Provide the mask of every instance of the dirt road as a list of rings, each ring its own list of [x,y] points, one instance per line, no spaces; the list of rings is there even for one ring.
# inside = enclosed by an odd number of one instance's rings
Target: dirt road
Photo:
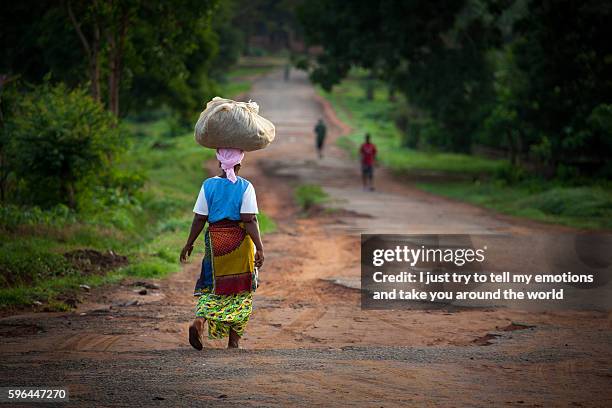
[[[256,186],[260,207],[278,222],[278,232],[265,236],[266,264],[262,271],[262,285],[255,295],[255,309],[240,350],[226,351],[224,342],[209,342],[201,353],[192,349],[187,342],[187,328],[196,301],[190,296],[200,265],[196,258],[179,273],[156,283],[160,289],[149,289],[147,295],[138,295],[132,282],[96,291],[75,313],[12,316],[0,320],[1,345],[0,385],[68,385],[73,406],[149,405],[170,406],[524,406],[611,406],[612,319],[609,313],[582,311],[538,313],[509,309],[361,311],[358,291],[350,288],[359,276],[359,232],[431,233],[545,232],[549,227],[499,216],[478,208],[429,195],[391,179],[383,170],[377,174],[377,193],[361,192],[358,168],[329,139],[325,159],[316,160],[312,127],[320,116],[332,124],[332,139],[344,130],[301,73],[293,72],[290,82],[284,82],[280,71],[256,81],[250,97],[259,103],[263,114],[277,124],[278,139],[269,149],[248,155],[242,171]],[[332,197],[332,206],[340,210],[303,217],[292,202],[292,187],[304,182],[321,184]],[[515,326],[513,321],[534,327]]]

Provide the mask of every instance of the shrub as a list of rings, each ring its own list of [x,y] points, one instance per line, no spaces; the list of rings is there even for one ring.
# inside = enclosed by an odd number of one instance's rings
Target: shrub
[[[528,174],[522,167],[508,163],[505,163],[496,170],[495,175],[497,179],[502,180],[506,183],[511,185],[519,183],[527,178]]]
[[[9,147],[15,163],[14,171],[22,182],[21,187],[28,203],[43,205],[65,204],[72,208],[76,207],[77,195],[80,191],[94,185],[96,179],[110,167],[114,155],[123,149],[117,119],[89,96],[85,90],[80,88],[70,90],[62,84],[52,86],[46,83],[22,95],[7,121],[11,132],[11,143]]]
[[[15,231],[21,225],[40,225],[55,226],[59,227],[76,221],[76,217],[74,212],[64,205],[60,204],[58,206],[43,210],[38,207],[21,207],[13,205],[0,205],[0,228],[10,231]]]
[[[319,185],[308,184],[304,184],[297,187],[295,191],[295,197],[300,207],[304,210],[310,210],[313,206],[321,204],[328,200],[328,196]]]

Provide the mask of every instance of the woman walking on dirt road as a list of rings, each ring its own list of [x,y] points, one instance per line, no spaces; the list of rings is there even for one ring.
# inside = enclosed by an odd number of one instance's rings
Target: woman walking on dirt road
[[[189,329],[189,343],[198,350],[203,349],[202,338],[205,323],[208,322],[208,339],[219,339],[229,337],[228,348],[238,348],[252,311],[252,292],[257,288],[257,269],[263,265],[264,255],[257,218],[258,210],[255,191],[251,183],[245,179],[236,175],[240,169],[244,152],[237,149],[217,149],[217,158],[223,173],[204,181],[194,208],[194,217],[188,239],[180,255],[181,262],[185,262],[193,249],[194,243],[208,221],[208,228],[204,233],[205,254],[202,264],[201,273],[196,285],[194,295],[199,297],[195,312],[196,317]]]

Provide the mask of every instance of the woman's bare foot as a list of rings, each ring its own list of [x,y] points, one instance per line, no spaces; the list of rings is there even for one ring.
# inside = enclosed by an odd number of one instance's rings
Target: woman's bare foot
[[[239,346],[240,336],[232,329],[230,329],[228,345],[228,348],[234,348],[238,349],[241,347]]]
[[[189,342],[194,348],[201,351],[203,347],[202,342],[202,334],[203,332],[205,319],[201,318],[196,318],[192,323],[189,328]]]

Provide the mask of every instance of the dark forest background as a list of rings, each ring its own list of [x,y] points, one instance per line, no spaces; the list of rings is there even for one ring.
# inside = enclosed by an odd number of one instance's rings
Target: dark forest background
[[[450,151],[470,152],[477,145],[503,149],[514,166],[522,162],[535,172],[549,178],[569,179],[580,176],[610,178],[612,170],[608,159],[612,151],[612,49],[605,33],[612,11],[611,2],[562,0],[526,1],[487,0],[479,1],[371,1],[335,2],[317,0],[308,2],[299,10],[307,40],[325,47],[312,66],[312,78],[327,89],[339,83],[356,66],[365,68],[373,79],[380,79],[388,85],[391,94],[396,91],[406,96],[407,104],[397,118],[405,132],[405,145],[417,148],[427,146]]]

